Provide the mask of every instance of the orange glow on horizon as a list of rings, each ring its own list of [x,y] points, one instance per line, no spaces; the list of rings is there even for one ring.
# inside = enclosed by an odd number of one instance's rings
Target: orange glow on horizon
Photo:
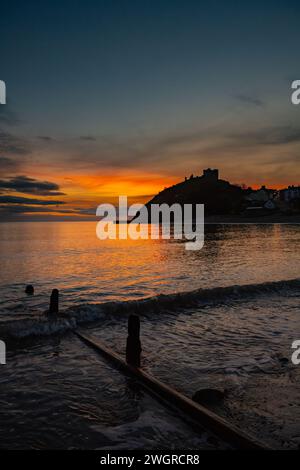
[[[8,195],[31,199],[63,201],[63,204],[57,205],[33,205],[35,211],[30,212],[30,207],[26,213],[35,216],[42,215],[52,217],[77,217],[81,219],[95,216],[93,211],[100,203],[108,203],[117,204],[119,195],[128,196],[128,204],[137,203],[145,203],[151,199],[156,194],[166,188],[183,181],[185,177],[165,175],[147,172],[140,170],[132,170],[118,169],[114,172],[104,169],[102,174],[84,174],[72,173],[72,170],[58,172],[42,166],[43,167],[28,168],[27,173],[31,177],[41,181],[53,181],[59,185],[59,192],[65,193],[64,195],[50,196],[43,196],[24,193],[10,192],[5,193]],[[285,184],[274,181],[271,183],[267,180],[262,183],[248,181],[245,177],[245,185],[254,189],[258,189],[264,184],[267,188],[280,189],[289,186],[289,181]],[[229,181],[234,184],[237,179],[221,173],[220,178]],[[48,209],[43,211],[43,206]],[[32,206],[29,202],[27,206]]]

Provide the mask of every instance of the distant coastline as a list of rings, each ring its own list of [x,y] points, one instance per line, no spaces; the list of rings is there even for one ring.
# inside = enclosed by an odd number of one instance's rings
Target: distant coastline
[[[248,223],[285,223],[300,224],[300,187],[290,186],[283,190],[270,189],[263,185],[260,189],[255,190],[250,187],[236,185],[219,178],[219,169],[203,169],[203,176],[196,176],[192,175],[179,183],[163,190],[151,199],[146,206],[167,204],[170,208],[173,204],[178,204],[182,206],[188,204],[193,206],[197,204],[204,204],[205,218],[205,223],[238,223],[243,224]]]
[[[224,214],[220,215],[211,215],[205,216],[205,224],[275,224],[300,224],[300,214],[292,214],[290,215],[278,213],[269,214],[261,216],[249,217],[241,215]],[[0,223],[40,223],[49,223],[66,222],[71,223],[84,222],[88,223],[93,222],[98,223],[99,219],[95,217],[93,218],[88,218],[66,219],[62,218],[60,219],[56,218],[44,220],[16,220],[18,219],[10,220],[1,220],[0,218]],[[134,220],[126,222],[129,223],[134,222]]]

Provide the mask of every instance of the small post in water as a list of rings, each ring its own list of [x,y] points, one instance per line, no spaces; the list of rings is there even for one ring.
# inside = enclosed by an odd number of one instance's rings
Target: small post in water
[[[131,365],[136,367],[140,367],[140,358],[142,349],[140,339],[140,320],[139,316],[135,315],[130,315],[128,319],[128,334],[126,348],[126,362]]]
[[[49,313],[52,314],[58,314],[59,310],[59,293],[58,289],[53,289],[51,294],[50,299]]]
[[[28,295],[33,295],[34,293],[34,289],[33,285],[27,285],[25,289],[25,293]]]

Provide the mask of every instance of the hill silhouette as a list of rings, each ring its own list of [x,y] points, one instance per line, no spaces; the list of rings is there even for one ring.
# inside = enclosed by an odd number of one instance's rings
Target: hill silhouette
[[[202,176],[192,176],[184,181],[170,187],[166,188],[146,203],[147,208],[153,204],[161,204],[165,203],[169,205],[176,203],[181,205],[186,204],[205,204],[205,214],[211,215],[236,214],[240,212],[243,203],[244,191],[241,187],[232,184],[224,180],[218,178],[218,170],[205,169]]]

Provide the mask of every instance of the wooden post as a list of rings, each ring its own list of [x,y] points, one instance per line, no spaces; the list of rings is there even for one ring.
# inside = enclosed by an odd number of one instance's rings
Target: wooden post
[[[52,314],[58,314],[59,312],[59,293],[58,289],[53,289],[51,294],[50,299],[49,313]]]
[[[126,362],[131,365],[135,367],[140,367],[140,358],[142,349],[140,339],[140,321],[139,316],[135,315],[130,315],[128,319],[128,334],[126,348]]]

